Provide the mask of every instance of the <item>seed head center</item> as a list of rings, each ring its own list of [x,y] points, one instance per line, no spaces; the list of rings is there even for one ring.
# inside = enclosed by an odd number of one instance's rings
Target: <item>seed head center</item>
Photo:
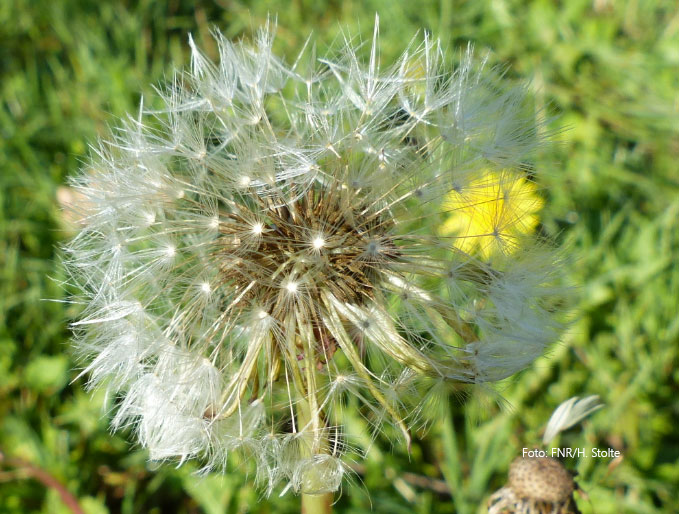
[[[291,308],[294,299],[320,305],[322,291],[327,291],[342,301],[359,304],[374,296],[375,283],[381,273],[387,270],[396,258],[396,249],[389,231],[393,224],[366,208],[355,194],[341,187],[310,189],[292,199],[245,196],[231,207],[230,212],[220,215],[217,251],[221,280],[249,293],[245,295],[275,317],[284,316],[284,310]]]

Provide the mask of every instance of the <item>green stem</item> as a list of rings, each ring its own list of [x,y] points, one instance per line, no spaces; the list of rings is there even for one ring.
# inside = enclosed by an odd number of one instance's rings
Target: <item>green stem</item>
[[[327,494],[316,495],[302,494],[301,507],[301,514],[332,514],[332,507],[333,497],[332,493],[325,493]]]
[[[302,493],[301,498],[301,514],[332,514],[333,493],[328,493],[315,495]],[[297,429],[306,426],[314,415],[307,400],[300,399],[296,407]],[[317,446],[311,443],[310,447]]]

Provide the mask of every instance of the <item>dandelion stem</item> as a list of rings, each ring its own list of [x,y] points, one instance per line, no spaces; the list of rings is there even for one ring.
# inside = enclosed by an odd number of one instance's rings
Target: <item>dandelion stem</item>
[[[301,507],[301,514],[328,514],[332,513],[332,493],[318,495],[302,494]]]
[[[301,497],[301,514],[332,514],[333,493],[315,494],[309,494],[302,492]],[[318,418],[318,413],[312,411],[308,401],[306,399],[300,398],[296,405],[296,410],[297,424],[302,430],[309,425],[313,426],[312,417]],[[316,430],[311,430],[311,437],[316,438],[320,436],[320,431]],[[310,448],[316,448],[315,440],[310,446]]]

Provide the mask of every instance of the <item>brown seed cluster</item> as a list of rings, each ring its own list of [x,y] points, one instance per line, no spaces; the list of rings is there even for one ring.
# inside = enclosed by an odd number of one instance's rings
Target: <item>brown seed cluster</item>
[[[581,514],[573,497],[576,486],[572,475],[558,460],[547,457],[525,458],[520,457],[511,462],[508,485],[495,492],[490,498],[488,504],[488,514]]]
[[[303,299],[306,305],[322,305],[320,289],[329,290],[340,301],[359,305],[374,297],[376,284],[382,271],[386,271],[397,256],[397,250],[388,232],[394,223],[362,204],[356,193],[338,184],[332,187],[313,187],[298,195],[294,194],[268,196],[244,195],[241,202],[233,202],[229,212],[221,214],[219,224],[220,237],[216,243],[222,282],[234,285],[261,308],[276,319],[283,321],[295,298]]]
[[[548,457],[536,457],[534,458],[517,458],[511,463],[509,474],[509,484],[517,497],[540,501],[556,503],[563,502],[570,498],[575,488],[575,484],[571,474],[558,460]]]

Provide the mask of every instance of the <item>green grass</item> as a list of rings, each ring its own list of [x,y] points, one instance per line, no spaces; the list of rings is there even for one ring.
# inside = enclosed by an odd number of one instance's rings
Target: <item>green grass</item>
[[[576,318],[562,342],[528,370],[499,387],[509,406],[502,409],[491,401],[452,399],[428,434],[416,436],[411,456],[380,438],[336,505],[336,512],[479,513],[488,496],[503,484],[510,461],[525,447],[539,443],[539,433],[554,407],[572,395],[599,394],[606,407],[560,437],[559,446],[621,449],[625,459],[613,468],[607,458],[569,460],[590,500],[578,499],[584,514],[679,512],[679,384],[679,12],[674,1],[572,0],[568,2],[504,0],[464,2],[309,1],[217,2],[144,1],[102,2],[79,0],[47,1],[13,0],[0,4],[0,360],[0,449],[7,459],[0,463],[0,512],[66,512],[55,488],[46,488],[9,459],[20,459],[51,474],[79,499],[86,512],[297,512],[296,497],[262,499],[242,471],[198,480],[189,467],[149,467],[144,453],[123,434],[110,436],[101,412],[102,398],[84,393],[69,351],[68,319],[75,313],[71,305],[41,300],[64,298],[55,245],[68,235],[60,221],[56,189],[77,171],[88,147],[119,117],[136,109],[142,92],[147,95],[173,68],[187,64],[187,32],[192,32],[201,46],[213,52],[208,29],[217,25],[228,37],[246,36],[272,13],[278,12],[278,49],[292,57],[312,29],[321,45],[331,43],[343,28],[369,36],[375,12],[380,12],[383,59],[394,58],[414,31],[427,28],[457,49],[469,43],[493,51],[492,61],[511,64],[510,79],[530,79],[539,105],[560,116],[553,126],[566,128],[537,161],[548,196],[541,231],[566,247],[568,282],[577,286]],[[444,484],[454,495],[437,492]],[[361,432],[359,419],[351,429]]]

